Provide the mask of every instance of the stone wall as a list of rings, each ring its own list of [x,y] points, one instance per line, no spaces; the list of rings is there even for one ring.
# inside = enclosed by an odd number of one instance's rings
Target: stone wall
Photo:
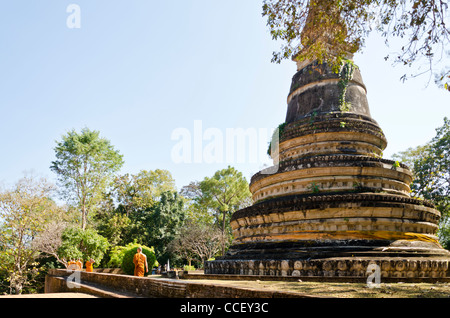
[[[80,280],[78,284],[74,284],[75,288],[69,288],[71,271],[59,269],[51,269],[46,277],[45,292],[48,293],[71,292],[81,292],[95,294],[101,297],[136,297],[159,298],[294,298],[304,298],[309,296],[298,293],[260,290],[223,285],[216,285],[202,281],[193,281],[147,277],[136,277],[127,275],[93,272],[95,273],[79,272]]]

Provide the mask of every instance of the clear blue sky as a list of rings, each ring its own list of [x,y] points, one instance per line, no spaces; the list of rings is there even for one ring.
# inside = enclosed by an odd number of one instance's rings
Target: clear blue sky
[[[140,170],[166,169],[171,172],[179,188],[191,181],[199,180],[230,164],[243,172],[248,179],[262,168],[263,162],[236,161],[216,163],[174,163],[171,153],[177,142],[171,139],[172,133],[182,127],[194,133],[194,121],[201,121],[203,130],[214,128],[225,135],[226,128],[248,128],[270,131],[284,121],[287,106],[286,99],[292,77],[296,71],[295,63],[286,61],[279,65],[270,63],[272,53],[280,44],[272,41],[261,13],[261,0],[176,0],[172,1],[132,0],[38,0],[5,0],[0,3],[0,150],[0,183],[11,185],[23,176],[25,170],[54,180],[55,176],[49,169],[54,153],[55,142],[70,129],[80,130],[84,127],[100,131],[124,156],[125,164],[121,173],[136,173]],[[390,143],[384,154],[388,159],[393,153],[428,142],[435,134],[435,129],[442,125],[444,116],[450,116],[450,94],[438,89],[432,81],[426,88],[427,76],[401,83],[399,79],[405,70],[385,62],[383,58],[390,51],[378,37],[372,36],[363,52],[355,56],[367,88],[372,117],[379,123]],[[70,14],[65,11],[72,2],[81,8],[81,28],[69,29],[66,22]]]

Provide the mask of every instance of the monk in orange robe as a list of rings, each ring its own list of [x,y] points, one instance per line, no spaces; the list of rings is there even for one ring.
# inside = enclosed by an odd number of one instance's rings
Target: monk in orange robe
[[[76,262],[76,266],[77,265],[79,270],[82,270],[83,268],[83,264],[81,260],[82,259],[78,259]]]
[[[95,263],[94,259],[91,258],[89,261],[86,261],[86,272],[93,272],[93,263]]]
[[[148,268],[147,259],[146,255],[142,253],[142,249],[143,248],[139,247],[137,249],[137,253],[134,255],[133,262],[135,265],[134,276],[136,276],[143,277],[146,272],[148,272]]]
[[[67,264],[67,268],[68,268],[72,265],[76,263],[74,259],[71,259]]]

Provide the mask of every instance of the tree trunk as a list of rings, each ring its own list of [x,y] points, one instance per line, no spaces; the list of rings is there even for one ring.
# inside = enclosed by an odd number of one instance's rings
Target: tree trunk
[[[19,295],[22,294],[23,286],[23,285],[21,281],[22,279],[20,271],[19,273],[12,273],[11,277],[10,278],[10,295],[11,293],[12,295],[14,290],[14,294]]]
[[[84,231],[86,227],[86,208],[83,204],[82,209],[82,230]]]
[[[228,211],[223,211],[223,215],[222,230],[222,256],[224,256],[225,252],[225,229],[226,213]]]

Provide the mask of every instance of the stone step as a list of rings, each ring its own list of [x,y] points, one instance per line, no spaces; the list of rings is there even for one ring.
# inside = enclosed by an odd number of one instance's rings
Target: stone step
[[[67,279],[69,277],[65,276],[66,277],[56,277],[53,279],[61,280],[66,284],[67,288],[77,293],[82,293],[91,295],[96,296],[102,298],[141,298],[139,295],[128,292],[114,290],[105,286],[97,284],[90,282],[83,281],[79,282],[74,282]]]

